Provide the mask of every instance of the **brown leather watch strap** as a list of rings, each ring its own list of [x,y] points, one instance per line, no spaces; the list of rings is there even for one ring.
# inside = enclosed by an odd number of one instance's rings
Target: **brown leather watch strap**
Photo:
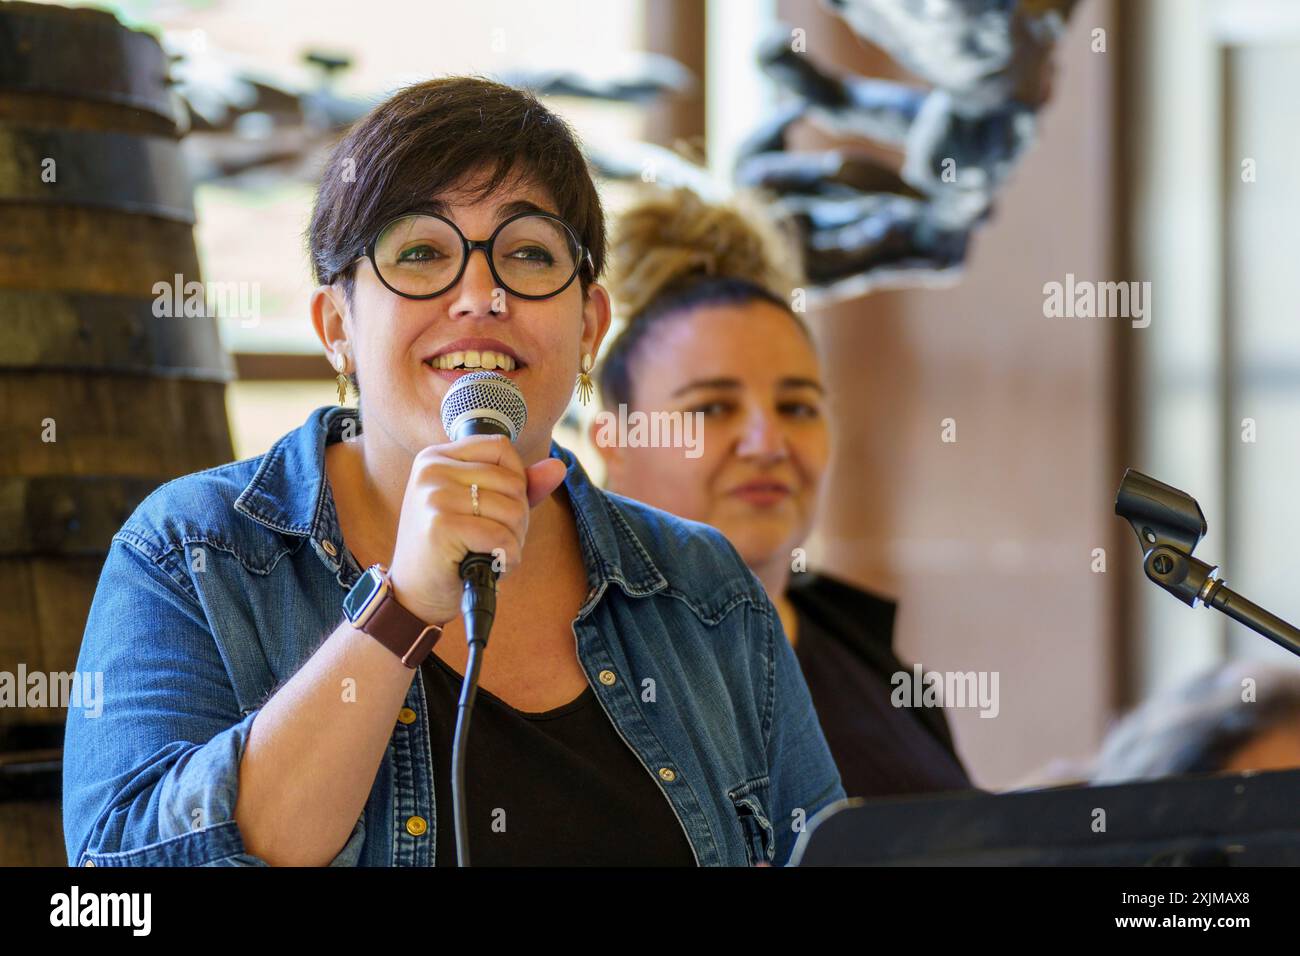
[[[419,667],[428,656],[441,635],[442,626],[427,624],[398,603],[393,593],[389,591],[361,630],[377,639],[401,659],[404,665],[413,669]]]

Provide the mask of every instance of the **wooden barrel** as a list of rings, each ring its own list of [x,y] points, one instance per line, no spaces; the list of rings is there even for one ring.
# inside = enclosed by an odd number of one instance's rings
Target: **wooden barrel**
[[[6,453],[0,457],[0,672],[47,675],[73,674],[89,608],[111,537],[148,492],[168,479],[229,461],[233,457],[224,390],[234,371],[211,315],[166,316],[157,284],[199,282],[191,186],[181,159],[176,109],[167,76],[167,58],[153,36],[126,29],[106,12],[26,3],[0,3],[0,441]],[[38,701],[18,686],[17,704],[0,707],[0,865],[66,865],[60,814],[61,756],[67,701]]]

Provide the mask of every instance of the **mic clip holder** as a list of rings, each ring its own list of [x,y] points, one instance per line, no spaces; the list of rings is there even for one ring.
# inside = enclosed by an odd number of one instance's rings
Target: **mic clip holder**
[[[1125,472],[1115,503],[1115,513],[1128,521],[1136,534],[1144,555],[1143,569],[1149,579],[1190,607],[1206,606],[1217,610],[1300,656],[1300,630],[1229,589],[1218,574],[1219,568],[1191,556],[1193,551],[1207,531],[1208,526],[1198,503],[1190,495],[1129,467]]]

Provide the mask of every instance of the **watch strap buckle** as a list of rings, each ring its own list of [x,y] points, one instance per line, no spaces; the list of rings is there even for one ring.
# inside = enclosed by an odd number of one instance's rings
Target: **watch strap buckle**
[[[401,658],[402,662],[406,667],[414,669],[424,662],[431,653],[433,647],[440,638],[442,631],[442,626],[431,624],[424,627],[415,641]]]

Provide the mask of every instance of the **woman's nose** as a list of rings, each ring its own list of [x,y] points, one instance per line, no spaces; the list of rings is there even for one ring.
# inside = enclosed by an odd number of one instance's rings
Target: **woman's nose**
[[[506,293],[495,284],[485,250],[471,250],[463,273],[454,291],[456,297],[451,308],[452,315],[474,315],[503,314],[506,309]]]
[[[788,456],[786,438],[779,419],[773,411],[761,408],[754,408],[746,418],[737,451],[741,456],[758,458],[766,460],[779,460]]]

